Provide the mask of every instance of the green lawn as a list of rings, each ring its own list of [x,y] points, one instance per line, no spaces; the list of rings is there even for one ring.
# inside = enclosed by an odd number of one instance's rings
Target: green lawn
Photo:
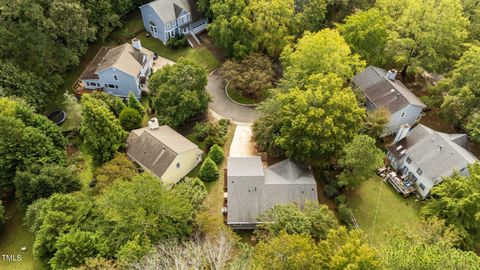
[[[147,37],[145,31],[136,36],[141,40],[142,46],[152,51],[157,53],[158,55],[173,61],[177,61],[181,57],[187,58],[192,60],[197,63],[205,67],[209,72],[213,70],[219,66],[220,62],[208,49],[204,47],[198,48],[184,47],[186,48],[173,49],[166,47],[162,42],[157,39],[151,37]]]
[[[268,98],[269,94],[268,95],[268,91],[262,91],[260,98],[254,99],[247,97],[238,91],[229,87],[228,86],[227,90],[229,97],[235,101],[242,104],[249,104],[247,105],[257,104],[263,101]]]
[[[34,240],[34,236],[22,222],[23,213],[19,211],[14,203],[8,203],[6,207],[7,216],[11,217],[0,229],[0,255],[21,255],[21,261],[11,262],[13,261],[7,261],[0,258],[0,269],[13,270],[33,270],[46,269],[39,261],[35,259],[32,253],[33,244]],[[21,251],[21,247],[28,247],[26,252]]]
[[[382,181],[378,176],[366,182],[362,183],[360,187],[347,196],[347,200],[352,209],[361,229],[366,233],[373,244],[382,244],[384,239],[384,232],[395,226],[402,228],[408,228],[411,233],[416,233],[419,227],[420,216],[419,209],[422,203],[412,196],[406,199],[396,193],[394,189],[389,184]]]

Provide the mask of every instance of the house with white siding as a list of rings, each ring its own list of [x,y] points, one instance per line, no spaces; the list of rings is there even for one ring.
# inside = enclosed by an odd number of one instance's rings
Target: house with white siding
[[[423,102],[410,91],[403,83],[396,79],[397,71],[392,69],[388,71],[374,66],[370,66],[360,73],[355,75],[353,79],[353,86],[361,91],[365,98],[366,111],[372,111],[380,108],[384,108],[390,112],[390,119],[383,132],[382,137],[396,133],[402,125],[407,124],[413,126],[422,117],[422,111],[426,106]]]
[[[139,39],[134,38],[131,44],[127,43],[116,47],[103,47],[97,54],[93,61],[87,67],[80,78],[81,83],[81,87],[90,90],[102,90],[112,95],[122,97],[128,97],[129,92],[133,92],[137,98],[140,98],[141,92],[151,71],[155,56],[154,53],[147,49],[142,47]]]
[[[444,177],[449,177],[455,171],[463,175],[469,174],[467,165],[478,161],[477,157],[467,150],[468,138],[466,134],[449,134],[436,131],[420,124],[410,130],[409,124],[401,126],[393,143],[387,147],[387,157],[391,166],[401,174],[401,179],[409,184],[414,185],[418,194],[423,198],[427,197],[433,187],[442,182]]]
[[[199,44],[199,42],[195,35],[205,30],[208,24],[208,20],[204,18],[197,10],[195,1],[191,0],[156,0],[144,5],[140,7],[143,23],[146,30],[153,37],[160,40],[165,44],[172,37],[185,35],[188,36],[192,36]]]

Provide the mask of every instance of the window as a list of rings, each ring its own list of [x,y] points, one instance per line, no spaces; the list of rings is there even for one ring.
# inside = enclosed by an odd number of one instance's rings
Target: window
[[[404,174],[404,175],[408,173],[408,169],[407,166],[404,166],[402,169],[402,174]]]
[[[113,75],[114,80],[118,80],[118,76],[117,75]]]
[[[410,159],[412,158],[407,157],[406,160],[407,163],[410,164],[412,160]]]
[[[105,87],[108,87],[108,84],[105,84]]]
[[[90,82],[86,82],[86,85],[89,86],[90,86]]]
[[[405,116],[405,112],[402,112],[401,117],[404,117]]]
[[[417,172],[418,175],[422,175],[423,172],[419,167],[416,172]]]
[[[423,183],[420,183],[419,186],[422,190],[425,190],[425,187]]]
[[[115,85],[111,84],[108,84],[108,87],[111,88],[115,88]]]
[[[179,161],[176,165],[176,168],[180,168],[180,164]]]
[[[115,88],[118,89],[118,85],[115,85]]]

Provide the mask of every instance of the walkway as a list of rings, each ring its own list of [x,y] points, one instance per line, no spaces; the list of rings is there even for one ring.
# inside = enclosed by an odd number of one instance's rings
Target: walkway
[[[217,73],[217,71],[213,71],[208,77],[207,90],[212,97],[212,100],[209,106],[212,111],[217,115],[224,118],[228,118],[236,122],[248,123],[252,123],[260,116],[253,108],[249,107],[242,106],[234,103],[230,101],[226,95],[224,90],[225,84],[221,77]]]

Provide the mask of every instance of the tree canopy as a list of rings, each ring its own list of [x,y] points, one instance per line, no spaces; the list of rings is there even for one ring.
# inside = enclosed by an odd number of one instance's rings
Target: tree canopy
[[[461,246],[465,249],[470,250],[478,250],[480,247],[480,224],[478,221],[478,214],[480,211],[480,198],[478,195],[480,192],[480,164],[478,162],[467,167],[471,176],[462,176],[456,173],[449,177],[445,178],[441,184],[434,187],[431,192],[431,198],[427,200],[422,209],[422,213],[428,217],[437,217],[445,220],[446,224],[452,225],[457,229],[462,240]]]
[[[119,122],[103,101],[96,99],[88,95],[84,95],[82,98],[82,119],[80,133],[87,149],[92,155],[93,159],[96,164],[101,164],[111,159],[116,152],[124,147],[127,134],[122,128]]]
[[[268,239],[279,235],[283,230],[289,234],[299,234],[308,235],[317,241],[325,239],[329,230],[332,229],[336,229],[339,225],[337,219],[334,214],[326,205],[320,204],[317,202],[307,201],[302,209],[298,204],[294,203],[277,205],[258,216],[257,220],[259,223],[256,228],[255,234],[262,240],[268,240]]]
[[[15,100],[7,98],[0,98],[0,157],[0,187],[2,192],[13,190],[13,179],[17,170],[24,170],[34,164],[46,164],[50,163],[59,164],[65,164],[66,157],[65,146],[65,139],[60,130],[55,124],[42,115],[33,113],[29,106],[20,100]]]
[[[350,80],[354,75],[365,67],[365,62],[361,60],[357,54],[353,54],[349,46],[337,30],[325,29],[316,33],[305,33],[303,37],[298,40],[296,44],[287,46],[282,53],[281,58],[284,69],[284,78],[289,85],[299,85],[300,87],[306,84],[311,76],[320,74],[327,75],[332,72],[337,75],[344,81]]]
[[[343,150],[343,154],[339,160],[339,164],[343,169],[342,173],[338,176],[339,185],[347,188],[348,189],[353,189],[359,186],[361,182],[369,180],[374,175],[374,171],[383,166],[384,155],[382,151],[376,147],[376,140],[366,135],[358,135],[350,142],[346,144]]]
[[[166,124],[174,128],[183,125],[188,119],[206,111],[208,108],[208,104],[210,97],[205,89],[207,82],[207,75],[205,69],[190,60],[182,58],[174,65],[168,65],[153,74],[149,81],[150,98],[152,106],[155,110],[158,119],[161,124]]]
[[[354,94],[350,88],[344,88],[342,79],[332,74],[325,76],[320,74],[311,78],[310,82],[306,87],[307,91],[296,88],[292,89],[285,93],[281,92],[275,94],[258,108],[261,114],[260,118],[253,124],[253,137],[259,149],[273,155],[285,155],[297,161],[312,165],[316,165],[329,163],[331,158],[337,155],[346,143],[355,137],[361,127],[365,114],[365,110],[359,107]]]

